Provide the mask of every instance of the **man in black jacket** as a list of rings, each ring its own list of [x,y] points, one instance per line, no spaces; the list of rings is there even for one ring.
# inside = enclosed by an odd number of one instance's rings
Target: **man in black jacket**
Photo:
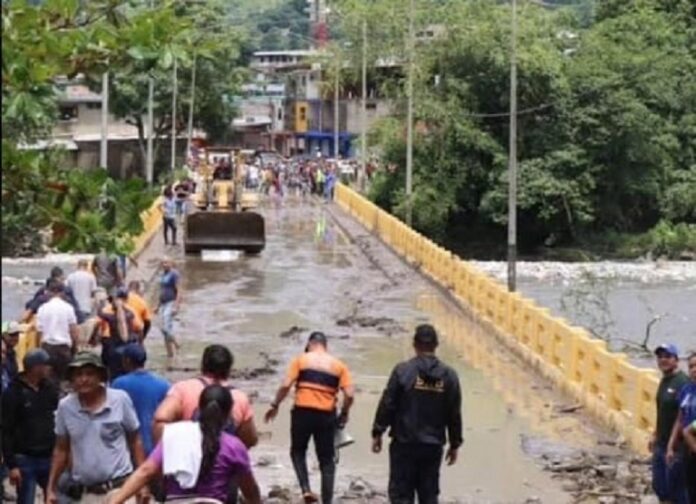
[[[45,495],[50,470],[51,456],[55,441],[54,426],[54,415],[59,399],[59,391],[49,378],[50,372],[50,357],[44,349],[36,349],[27,353],[23,360],[24,370],[13,382],[2,398],[3,442],[2,448],[4,460],[9,470],[10,482],[17,487],[18,503],[34,503],[37,483],[43,490]]]
[[[461,394],[458,376],[454,370],[439,361],[434,352],[438,344],[437,333],[431,325],[424,324],[417,327],[414,338],[415,357],[396,366],[391,375],[378,407],[372,429],[373,451],[378,454],[382,448],[382,435],[389,428],[392,441],[390,448],[390,464],[389,497],[392,504],[412,504],[417,493],[419,504],[437,504],[439,492],[439,473],[445,442],[449,440],[449,448],[446,455],[448,465],[453,465],[457,459],[457,451],[462,443]]]

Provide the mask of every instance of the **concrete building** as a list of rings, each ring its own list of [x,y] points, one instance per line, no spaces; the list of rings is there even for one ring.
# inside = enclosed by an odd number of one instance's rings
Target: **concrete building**
[[[56,79],[56,88],[58,96],[58,119],[54,125],[51,138],[26,147],[28,149],[45,149],[51,147],[58,147],[64,149],[63,165],[67,168],[96,169],[100,167],[100,145],[102,137],[102,95],[91,90],[81,79]],[[140,145],[137,128],[109,114],[107,126],[108,130],[108,168],[111,175],[118,178],[125,178],[136,175],[144,176],[144,146]],[[157,165],[165,167],[170,167],[171,150],[170,137],[158,141],[157,156]],[[177,159],[181,164],[185,158],[186,134],[181,134],[177,140]],[[194,138],[205,138],[204,132],[194,131]]]
[[[286,70],[287,96],[285,102],[285,113],[286,123],[295,136],[290,150],[299,154],[315,154],[319,152],[326,157],[334,157],[336,150],[334,146],[335,139],[334,122],[335,107],[333,88],[333,83],[326,82],[326,73],[317,62],[306,62]],[[355,140],[360,136],[362,125],[360,83],[339,83],[338,128],[338,152],[341,157],[355,157],[358,153]],[[380,80],[388,74],[401,71],[401,67],[393,62],[381,61],[368,73],[368,89],[366,126],[368,130],[378,119],[388,116],[391,112],[391,104],[380,93]]]

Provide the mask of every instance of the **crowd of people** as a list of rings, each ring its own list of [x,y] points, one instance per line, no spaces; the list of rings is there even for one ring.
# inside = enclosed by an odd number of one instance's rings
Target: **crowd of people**
[[[137,280],[126,285],[120,259],[102,252],[91,261],[80,260],[75,271],[66,276],[61,268],[53,268],[48,279],[27,303],[21,320],[2,324],[2,468],[20,503],[33,503],[40,487],[46,503],[123,503],[174,500],[181,502],[236,502],[240,492],[246,503],[261,503],[261,491],[252,471],[250,451],[260,441],[250,397],[230,381],[234,359],[229,347],[213,343],[203,350],[199,374],[173,384],[148,369],[145,342],[153,323],[153,311],[161,314],[160,328],[169,358],[179,350],[173,318],[182,303],[180,276],[169,257],[162,260],[157,307],[151,311]],[[390,432],[388,498],[395,503],[438,503],[439,475],[442,460],[454,465],[462,442],[461,393],[458,375],[437,357],[438,336],[432,325],[418,325],[413,336],[414,357],[394,367],[376,411],[372,428],[372,451],[381,452],[383,434]],[[291,361],[284,379],[263,416],[265,423],[275,420],[283,402],[294,388],[289,453],[304,502],[333,503],[338,439],[349,420],[356,393],[349,367],[330,353],[326,335],[312,331],[302,352]],[[661,503],[696,504],[696,353],[687,357],[687,373],[680,369],[679,350],[667,343],[654,351],[662,376],[656,396],[656,427],[651,441],[653,488]],[[29,322],[35,323],[39,346],[25,354],[20,367],[15,350]],[[306,455],[311,440],[314,444],[322,480],[319,494],[312,492]]]
[[[48,302],[62,303],[60,320],[69,323],[70,340],[68,356],[47,350],[44,339],[54,329],[40,325],[41,345],[25,354],[21,372],[10,366],[22,327],[17,322],[3,325],[2,460],[20,503],[34,503],[39,487],[46,503],[124,503],[157,501],[234,503],[241,493],[246,503],[261,503],[261,492],[253,473],[249,451],[260,441],[249,396],[230,381],[234,359],[229,347],[213,343],[203,350],[199,374],[173,384],[148,369],[144,324],[134,325],[140,312],[129,307],[128,290],[122,292],[117,278],[113,278],[117,295],[108,297],[107,304],[120,299],[110,316],[97,315],[111,335],[102,340],[102,356],[82,344],[76,311],[68,300],[78,290],[68,287],[56,270],[47,283],[47,300],[39,307],[37,318]],[[433,326],[423,325],[416,329],[413,341],[415,357],[395,367],[378,408],[372,431],[374,453],[381,451],[383,433],[391,431],[389,494],[392,502],[412,502],[417,494],[420,503],[437,503],[439,474],[444,445],[449,442],[446,459],[452,465],[462,442],[461,397],[458,375],[435,356],[438,339]],[[348,422],[355,391],[348,366],[329,353],[327,336],[320,332],[312,332],[302,353],[292,360],[284,380],[264,416],[266,423],[277,417],[282,402],[294,387],[295,391],[291,420],[290,458],[300,486],[303,502],[333,503],[337,453],[336,436]],[[310,440],[314,441],[321,472],[321,495],[312,493],[306,457]],[[129,334],[122,344],[111,344],[122,335]],[[61,315],[66,306],[74,312],[72,317]],[[88,271],[81,262],[77,272]]]

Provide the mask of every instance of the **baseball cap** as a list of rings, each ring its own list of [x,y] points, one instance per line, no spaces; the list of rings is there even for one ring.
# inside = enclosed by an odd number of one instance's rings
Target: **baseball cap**
[[[414,343],[430,346],[438,346],[438,337],[436,332],[433,326],[429,324],[422,324],[417,326],[415,331],[414,338]]]
[[[102,370],[107,371],[99,356],[91,352],[87,351],[81,351],[75,356],[68,366],[71,369],[75,369],[87,366],[92,366]]]
[[[127,358],[137,365],[143,366],[147,359],[147,355],[145,350],[143,346],[137,343],[130,343],[117,349],[117,353],[123,357],[123,358]]]
[[[18,334],[22,332],[22,328],[20,324],[14,321],[8,322],[2,322],[2,334],[12,335],[13,334]]]
[[[24,370],[27,371],[38,365],[49,365],[51,362],[50,356],[44,349],[39,348],[29,351],[24,357],[23,362]]]
[[[673,344],[664,343],[655,348],[654,354],[657,355],[661,352],[667,353],[670,356],[678,358],[679,356],[678,348]]]

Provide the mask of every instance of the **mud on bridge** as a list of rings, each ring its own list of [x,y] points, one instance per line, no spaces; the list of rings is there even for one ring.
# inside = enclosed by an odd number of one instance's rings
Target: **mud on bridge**
[[[376,406],[393,364],[412,356],[411,339],[414,326],[424,322],[433,323],[441,335],[440,357],[459,372],[463,390],[464,443],[456,466],[442,468],[442,502],[485,503],[648,502],[647,464],[621,447],[621,439],[593,423],[580,406],[558,393],[462,311],[448,295],[411,268],[337,206],[310,199],[267,200],[261,210],[266,220],[267,248],[259,256],[244,256],[232,261],[210,262],[164,245],[158,235],[143,257],[152,266],[163,253],[173,256],[182,275],[184,299],[177,327],[184,348],[172,370],[166,370],[163,346],[156,328],[148,339],[152,365],[172,380],[191,375],[197,369],[202,349],[211,342],[227,344],[235,355],[235,384],[252,396],[261,442],[250,452],[263,493],[276,502],[290,502],[299,494],[289,457],[289,402],[284,403],[275,423],[266,426],[261,418],[292,357],[302,351],[309,331],[319,330],[328,334],[330,350],[349,365],[356,381],[356,401],[348,428],[357,443],[341,451],[337,475],[337,500],[347,502],[386,502],[388,463],[386,452],[376,456],[370,452],[370,428]],[[314,486],[318,486],[318,466],[312,453],[310,461]]]

